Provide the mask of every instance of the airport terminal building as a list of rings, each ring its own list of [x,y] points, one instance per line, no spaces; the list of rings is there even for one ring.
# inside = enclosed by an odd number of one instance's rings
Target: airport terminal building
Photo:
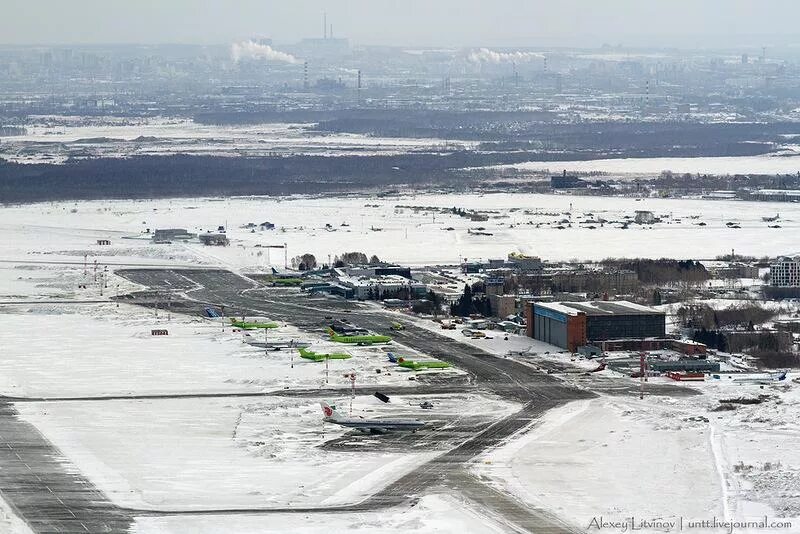
[[[665,334],[665,314],[649,307],[626,301],[588,301],[586,302],[527,302],[525,308],[527,335],[541,341],[575,352],[577,348],[591,342],[607,340],[655,338],[663,338]]]

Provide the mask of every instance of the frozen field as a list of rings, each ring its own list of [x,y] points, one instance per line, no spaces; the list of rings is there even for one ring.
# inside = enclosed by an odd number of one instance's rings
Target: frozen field
[[[737,254],[766,255],[798,253],[795,236],[800,226],[800,204],[677,199],[646,199],[519,194],[455,195],[424,194],[383,199],[355,196],[343,198],[279,198],[189,199],[38,204],[0,208],[0,229],[17,237],[0,244],[0,251],[7,260],[72,261],[83,263],[85,253],[99,262],[209,264],[255,270],[284,265],[284,250],[264,247],[288,245],[288,258],[307,252],[314,253],[320,263],[346,251],[360,251],[403,264],[458,263],[464,259],[499,258],[516,251],[552,260],[582,259],[597,260],[612,256],[694,258],[709,258],[735,250]],[[220,248],[191,244],[154,245],[141,233],[148,229],[181,227],[195,233],[210,230],[226,224],[232,246]],[[632,218],[637,210],[649,210],[665,221],[654,225],[630,225],[626,230],[619,227],[625,216]],[[442,210],[454,207],[485,212],[489,220],[477,223]],[[31,278],[32,285],[40,274],[30,266],[4,273],[0,279]],[[268,222],[275,224],[276,229],[263,231],[240,228],[248,223]],[[779,228],[769,228],[762,218],[780,215]],[[110,239],[113,245],[104,247],[95,244],[97,239]],[[610,222],[603,224],[590,224],[599,217]],[[726,223],[736,223],[740,228],[729,228]]]
[[[26,127],[27,135],[5,138],[0,151],[0,159],[23,163],[62,163],[69,157],[77,158],[94,157],[120,157],[177,154],[228,156],[264,156],[278,153],[340,155],[399,154],[417,150],[430,150],[446,143],[450,146],[468,147],[475,146],[477,142],[449,141],[438,139],[377,137],[358,134],[331,134],[313,131],[313,124],[295,124],[275,123],[235,126],[202,125],[189,120],[161,118],[124,119],[113,117],[41,117],[38,123]]]
[[[570,172],[599,172],[611,175],[657,176],[663,172],[722,175],[749,174],[794,174],[800,170],[800,158],[797,151],[797,145],[792,145],[790,149],[778,153],[754,156],[712,157],[697,157],[627,158],[605,159],[582,161],[528,162],[498,167],[516,168],[522,170],[534,171],[547,170],[554,173],[563,170]]]

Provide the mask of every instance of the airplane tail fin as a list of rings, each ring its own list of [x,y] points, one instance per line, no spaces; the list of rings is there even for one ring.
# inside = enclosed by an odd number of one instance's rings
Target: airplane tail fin
[[[333,407],[323,400],[320,404],[325,418],[327,419],[336,420],[340,418],[335,410],[335,407]]]

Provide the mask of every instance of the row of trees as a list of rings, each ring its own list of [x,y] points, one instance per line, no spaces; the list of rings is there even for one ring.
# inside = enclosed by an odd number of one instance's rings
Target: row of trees
[[[492,315],[491,303],[485,294],[485,288],[483,284],[479,282],[472,286],[465,284],[464,290],[459,300],[451,305],[451,315],[456,316],[468,316],[475,313],[488,317]]]
[[[619,269],[630,270],[635,272],[639,281],[648,284],[656,284],[678,282],[701,282],[709,279],[711,275],[699,261],[687,260],[661,259],[607,259],[601,262],[607,266],[613,266]]]
[[[705,304],[693,304],[682,306],[676,310],[676,316],[682,326],[698,329],[710,329],[737,327],[742,327],[752,331],[755,325],[759,325],[772,319],[775,314],[770,310],[754,304],[744,304],[720,310],[716,310]]]
[[[342,267],[356,265],[379,265],[382,263],[378,256],[373,254],[369,259],[363,252],[346,252],[340,255],[334,257],[334,267]],[[306,253],[294,257],[291,262],[293,268],[302,271],[314,270],[319,266],[315,255],[310,253]],[[328,267],[327,265],[322,265],[323,268]]]
[[[765,367],[795,366],[799,357],[792,350],[792,336],[785,332],[756,331],[742,332],[728,332],[716,330],[708,330],[703,328],[694,332],[692,339],[719,351],[736,353],[745,352],[760,359]]]

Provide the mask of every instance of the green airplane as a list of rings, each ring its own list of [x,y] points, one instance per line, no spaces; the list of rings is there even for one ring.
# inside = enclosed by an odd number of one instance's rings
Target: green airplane
[[[242,320],[238,320],[231,318],[231,323],[233,327],[238,328],[243,330],[266,329],[274,329],[279,328],[279,324],[272,322],[248,322],[243,319]]]
[[[336,342],[362,345],[381,344],[389,343],[393,340],[391,337],[384,335],[379,335],[375,334],[369,335],[343,335],[337,334],[334,330],[329,328],[328,331],[331,340]]]
[[[316,362],[333,359],[337,360],[350,359],[352,356],[346,353],[338,353],[322,354],[302,348],[298,349],[301,358],[302,358]]]
[[[445,362],[432,360],[430,361],[419,361],[407,360],[402,357],[397,357],[392,353],[388,353],[389,362],[396,363],[398,366],[416,371],[430,369],[446,369],[451,367],[451,364]]]

